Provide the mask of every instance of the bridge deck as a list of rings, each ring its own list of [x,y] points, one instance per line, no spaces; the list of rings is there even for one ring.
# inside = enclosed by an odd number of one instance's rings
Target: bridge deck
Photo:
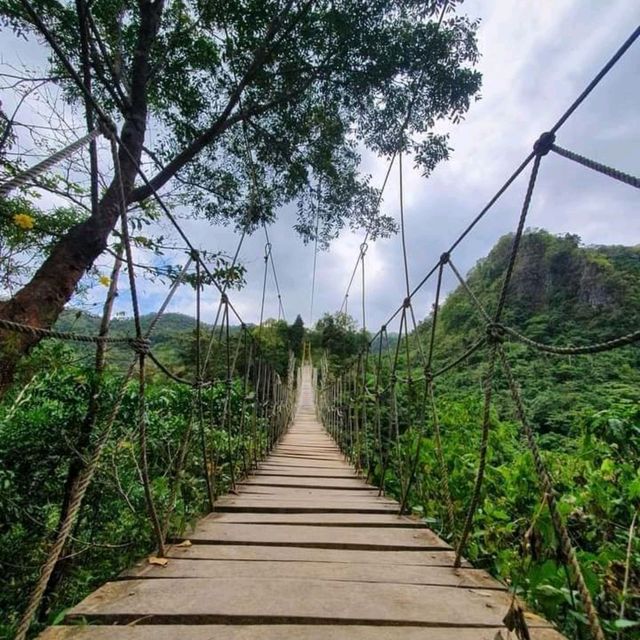
[[[283,638],[306,640],[384,640],[394,638],[406,640],[492,640],[511,637],[501,623],[510,606],[510,596],[503,587],[485,572],[468,566],[454,570],[452,549],[419,521],[397,515],[398,505],[359,478],[315,418],[309,371],[305,371],[299,405],[294,423],[271,456],[239,488],[241,493],[219,499],[216,512],[202,519],[189,537],[191,546],[172,546],[165,567],[144,562],[99,589],[67,613],[65,625],[47,629],[41,637],[47,640],[175,640],[279,640]],[[561,636],[543,619],[527,614],[533,640],[562,640]]]

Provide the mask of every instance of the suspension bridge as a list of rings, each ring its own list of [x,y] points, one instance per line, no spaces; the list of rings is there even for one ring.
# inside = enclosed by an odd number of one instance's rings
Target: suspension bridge
[[[306,640],[349,637],[359,639],[412,638],[494,640],[499,632],[508,633],[504,620],[513,602],[506,588],[482,570],[473,569],[466,563],[455,569],[453,549],[418,520],[398,514],[399,504],[383,496],[353,469],[317,418],[310,365],[301,368],[300,395],[292,425],[271,453],[239,487],[237,494],[224,496],[215,503],[214,513],[202,519],[186,539],[166,548],[165,562],[152,565],[145,561],[99,589],[65,614],[66,625],[51,628],[42,635],[43,640],[85,639],[208,638],[232,639],[297,638]],[[561,640],[561,636],[544,620],[528,612],[525,617],[532,640]],[[80,621],[86,626],[71,626]]]
[[[139,440],[140,474],[155,541],[155,554],[101,587],[64,614],[60,624],[46,629],[41,637],[50,640],[178,638],[203,639],[314,638],[478,640],[518,639],[557,640],[563,637],[548,622],[525,609],[514,591],[464,559],[481,494],[486,464],[495,371],[502,369],[526,445],[530,450],[544,505],[548,509],[571,586],[579,597],[590,635],[597,640],[606,638],[558,504],[556,490],[542,456],[505,348],[506,340],[520,342],[534,351],[563,356],[593,354],[636,344],[640,331],[595,344],[558,346],[539,343],[503,323],[503,314],[541,163],[550,152],[637,190],[639,179],[555,144],[562,126],[640,35],[637,28],[560,118],[539,140],[496,194],[413,289],[404,252],[405,295],[399,306],[360,352],[352,367],[333,377],[324,358],[313,362],[307,353],[300,364],[292,356],[285,376],[276,370],[229,298],[228,283],[220,282],[139,167],[138,175],[187,246],[188,257],[151,326],[143,329],[137,295],[136,274],[120,168],[128,153],[119,135],[35,11],[25,2],[40,30],[101,120],[100,126],[44,162],[0,185],[0,194],[7,195],[103,134],[109,140],[120,199],[122,252],[116,260],[101,334],[85,335],[1,319],[0,328],[34,342],[44,338],[95,344],[98,375],[105,369],[105,348],[118,343],[134,351],[114,403],[106,413],[90,402],[88,420],[98,434],[88,442],[40,574],[24,610],[16,636],[25,639],[71,535],[88,488],[94,478],[130,381],[137,377],[138,406],[134,417]],[[463,522],[455,521],[437,411],[436,381],[480,352],[486,356],[482,434],[476,475]],[[530,169],[528,184],[496,307],[485,308],[454,264],[454,250],[526,169]],[[174,484],[163,514],[153,493],[147,458],[146,383],[150,362],[164,375],[193,391],[193,423],[179,443],[172,473]],[[177,375],[153,352],[152,331],[191,270],[196,282],[196,348],[193,378]],[[436,366],[434,354],[443,272],[450,269],[471,301],[485,331],[467,350]],[[427,424],[435,437],[442,507],[448,521],[451,544],[436,535],[420,518],[411,516],[409,502]],[[180,535],[170,534],[168,523],[180,486],[182,465],[197,430],[211,513]],[[107,326],[121,266],[126,266],[136,335],[125,338],[110,337]],[[429,340],[422,345],[411,299],[432,278],[436,293]],[[201,299],[205,283],[221,296],[208,343],[201,324]],[[217,425],[206,425],[207,392],[218,382],[225,390]],[[405,460],[396,448],[409,419],[417,424],[415,452]],[[400,383],[419,395],[419,414],[410,418],[399,408]],[[366,237],[360,248],[342,307],[361,268],[364,324]],[[259,333],[262,326],[267,270],[277,279],[267,228]],[[215,351],[222,361],[224,374],[206,380],[207,365]],[[399,478],[399,502],[386,495],[388,477]],[[226,458],[231,477],[224,496],[218,470]],[[215,448],[208,429],[216,426],[226,435],[227,441]],[[231,395],[234,380],[243,387],[236,416]],[[397,345],[390,348],[388,330],[392,322],[399,322]],[[420,355],[416,364],[399,357],[404,350]],[[240,338],[231,339],[232,322],[240,326]],[[405,249],[404,215],[401,207],[401,237]],[[284,312],[278,286],[279,311]]]

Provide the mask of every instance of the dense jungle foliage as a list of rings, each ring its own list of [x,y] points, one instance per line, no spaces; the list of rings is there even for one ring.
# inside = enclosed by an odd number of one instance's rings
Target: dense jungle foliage
[[[559,505],[568,525],[586,579],[611,638],[640,638],[640,544],[636,533],[640,499],[640,355],[635,345],[593,355],[561,356],[542,353],[507,338],[505,346],[539,442],[556,487]],[[510,583],[537,610],[557,623],[569,637],[587,637],[584,615],[574,588],[568,585],[565,566],[502,372],[498,366],[494,381],[488,461],[480,502],[465,556]],[[503,322],[531,338],[552,345],[581,345],[605,341],[637,329],[640,318],[640,247],[582,247],[577,236],[557,237],[543,231],[530,231],[524,236]],[[435,398],[455,515],[455,531],[448,527],[431,411],[427,409],[416,477],[409,498],[409,505],[453,544],[460,533],[472,491],[479,455],[487,347],[435,381]],[[417,448],[424,383],[418,381],[423,371],[416,340],[428,346],[432,317],[428,317],[414,334],[400,340],[397,392],[400,447],[394,446],[389,424],[388,393],[383,399],[382,428],[392,445],[386,489],[397,498]],[[450,363],[485,334],[485,324],[462,285],[442,303],[436,327],[434,371]],[[494,309],[513,238],[506,235],[468,275],[468,285],[489,313]],[[330,378],[354,370],[355,355],[342,356],[354,338],[353,334],[328,358]],[[374,440],[370,434],[368,455],[376,461],[371,475],[378,484],[383,474]],[[382,388],[388,384],[395,346],[391,345],[391,358],[382,357]],[[375,355],[369,355],[367,376],[369,390],[376,388]],[[372,391],[365,402],[369,425],[375,421],[375,399]],[[347,416],[355,395],[351,389],[343,394],[342,415]]]

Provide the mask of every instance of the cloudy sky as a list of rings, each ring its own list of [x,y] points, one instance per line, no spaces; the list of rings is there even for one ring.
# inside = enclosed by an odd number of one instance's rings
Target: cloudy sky
[[[428,180],[422,178],[407,159],[404,168],[404,194],[411,282],[416,284],[522,160],[540,134],[548,129],[640,22],[640,4],[631,0],[466,0],[461,10],[482,20],[479,31],[480,69],[483,75],[482,100],[473,105],[465,121],[451,129],[452,160],[440,165]],[[588,244],[640,244],[640,221],[637,191],[551,154],[543,160],[528,224],[558,233],[576,233]],[[635,44],[556,136],[559,145],[636,175],[640,174],[640,107],[640,43]],[[270,231],[285,313],[290,323],[298,312],[309,324],[313,246],[304,246],[291,229],[293,212],[285,210]],[[401,237],[397,236],[371,244],[367,253],[367,325],[376,330],[403,300]],[[363,236],[347,233],[318,255],[313,319],[340,308]],[[466,271],[489,251],[498,238],[516,226],[527,176],[520,178],[454,254],[457,266]],[[231,294],[233,302],[247,323],[258,319],[262,279],[264,236],[259,234],[244,243],[240,258],[247,268],[247,285],[243,291]],[[232,230],[186,220],[186,228],[200,248],[233,252],[238,239]],[[399,206],[398,175],[394,168],[383,202],[384,212],[397,217]],[[380,185],[388,166],[388,160],[365,155],[362,168]],[[433,285],[429,282],[414,299],[417,316],[427,315],[433,300]],[[145,281],[142,290],[145,310],[157,307],[164,288]],[[187,313],[193,309],[193,293],[186,290],[178,294],[174,308]],[[349,311],[359,321],[359,277],[350,294]],[[271,278],[266,316],[277,316],[277,302]],[[204,299],[205,315],[212,316],[219,300],[212,290]],[[120,304],[126,309],[126,295],[121,295]],[[454,282],[445,281],[447,291]]]

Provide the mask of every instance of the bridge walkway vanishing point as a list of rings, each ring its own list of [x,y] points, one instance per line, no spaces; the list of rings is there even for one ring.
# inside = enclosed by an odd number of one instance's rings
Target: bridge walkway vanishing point
[[[240,493],[219,498],[215,512],[202,519],[185,542],[170,547],[165,567],[145,561],[99,589],[67,613],[64,625],[47,629],[40,637],[47,640],[278,640],[284,638],[306,640],[384,640],[394,638],[406,640],[491,640],[513,638],[502,624],[513,598],[504,587],[485,572],[468,565],[453,569],[454,551],[417,519],[398,515],[398,503],[382,496],[355,473],[315,416],[310,367],[305,367],[295,421],[269,458],[238,487]],[[526,613],[532,640],[559,640],[563,638],[545,619]]]

